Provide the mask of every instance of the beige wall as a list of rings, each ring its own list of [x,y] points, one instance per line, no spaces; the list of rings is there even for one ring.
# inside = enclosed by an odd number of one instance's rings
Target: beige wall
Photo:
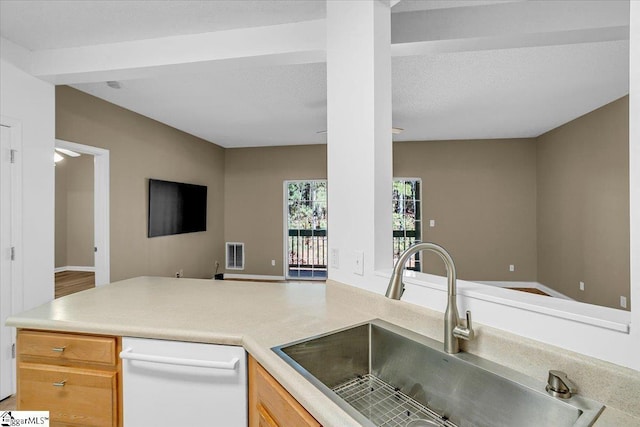
[[[538,281],[581,301],[619,308],[619,295],[629,296],[628,195],[628,98],[624,98],[535,139],[394,142],[394,177],[421,177],[423,185],[423,240],[438,242],[451,251],[458,268],[459,277],[467,280]],[[111,150],[111,244],[112,280],[141,275],[172,275],[181,268],[187,277],[211,277],[217,260],[224,272],[224,241],[245,242],[245,270],[227,272],[260,275],[284,275],[283,184],[285,180],[326,178],[326,145],[225,149],[67,87],[57,87],[57,138]],[[146,235],[148,177],[207,185],[209,189],[208,232],[148,239]],[[444,274],[442,262],[434,256],[426,255],[425,271]],[[579,178],[567,178],[569,170],[579,171]],[[586,285],[586,292],[576,292],[581,279]],[[436,228],[427,227],[430,219],[436,220]],[[609,144],[603,147],[596,144],[605,138]],[[509,264],[515,264],[515,272],[509,272]]]
[[[183,268],[185,276],[203,278],[213,276],[215,259],[223,259],[224,211],[224,150],[220,147],[145,117],[68,87],[56,87],[56,138],[110,150],[111,281],[143,275],[171,276]],[[208,186],[208,215],[206,232],[147,238],[147,217],[148,177],[204,185]]]
[[[226,149],[225,172],[225,194],[224,198],[225,218],[225,242],[245,242],[245,271],[229,270],[228,273],[235,273],[259,275],[284,275],[284,219],[284,181],[302,179],[326,179],[326,145],[308,145],[259,148]],[[221,273],[224,266],[224,258],[221,258]],[[275,260],[276,266],[271,266],[271,260]]]
[[[626,296],[630,309],[629,242],[629,121],[628,95],[547,133],[538,138],[538,261],[539,281],[577,300],[620,309],[620,295]],[[579,291],[579,281],[585,282],[585,291]]]
[[[86,155],[74,158],[65,156],[64,160],[56,164],[56,256],[55,267],[70,266],[94,266],[94,226],[93,222],[94,202],[93,192],[94,192],[93,156]]]
[[[394,146],[394,177],[416,177],[422,179],[422,194],[423,240],[440,244],[450,251],[456,263],[459,278],[470,280],[536,281],[536,194],[535,141],[530,139],[396,142]],[[422,271],[440,274],[445,274],[443,263],[435,254],[423,254],[425,264]],[[435,228],[428,227],[430,218],[435,220]],[[515,265],[515,272],[509,272],[509,264]]]

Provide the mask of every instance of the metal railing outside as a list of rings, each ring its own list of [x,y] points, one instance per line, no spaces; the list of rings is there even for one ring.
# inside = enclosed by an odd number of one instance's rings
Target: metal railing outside
[[[288,229],[288,276],[298,278],[327,278],[327,260],[328,256],[327,235],[327,231],[322,229]]]
[[[319,229],[314,230],[308,229],[288,229],[288,276],[296,278],[327,278],[328,257],[327,230]],[[394,232],[393,241],[393,245],[394,263],[398,259],[401,253],[417,241],[415,233],[404,231],[402,232]],[[420,258],[418,253],[407,262],[406,268],[409,269],[420,271]]]

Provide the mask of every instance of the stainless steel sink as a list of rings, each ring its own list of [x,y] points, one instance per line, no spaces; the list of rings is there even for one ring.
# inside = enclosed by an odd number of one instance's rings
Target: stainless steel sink
[[[605,407],[601,403],[576,395],[568,399],[555,398],[545,392],[545,383],[468,353],[448,354],[441,351],[442,343],[379,320],[272,348],[277,354],[363,426],[423,426],[492,427],[591,426]]]

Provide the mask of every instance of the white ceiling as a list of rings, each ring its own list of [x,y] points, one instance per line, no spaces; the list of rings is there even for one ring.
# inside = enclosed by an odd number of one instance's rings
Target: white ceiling
[[[17,44],[32,50],[72,47],[218,31],[241,28],[272,25],[318,19],[325,17],[325,2],[316,0],[279,0],[275,1],[253,0],[173,0],[0,0],[0,25],[2,36]]]
[[[393,124],[407,130],[393,140],[413,140],[526,137],[539,135],[628,93],[628,41],[615,41],[485,50],[393,57]],[[121,90],[110,89],[104,82],[76,84],[76,88],[225,147],[235,147],[324,143],[327,137],[316,132],[326,129],[326,66],[323,62],[306,64],[251,67],[222,67],[197,74],[166,74],[135,80],[123,80]],[[322,19],[325,14],[324,1],[0,1],[0,28],[2,37],[31,50],[73,47]],[[467,14],[470,8],[510,2],[490,1],[402,0],[392,11],[405,15],[418,11],[456,7]]]

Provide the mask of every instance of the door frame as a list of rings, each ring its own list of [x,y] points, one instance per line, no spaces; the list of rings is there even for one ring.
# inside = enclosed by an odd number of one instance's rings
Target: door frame
[[[7,316],[23,311],[24,307],[24,298],[22,242],[22,233],[23,227],[22,218],[22,124],[19,120],[0,115],[0,125],[9,128],[10,132],[9,149],[14,151],[15,156],[10,168],[11,181],[9,194],[1,194],[0,197],[7,197],[10,201],[10,232],[9,245],[15,249],[15,260],[8,260],[8,254],[2,254],[3,262],[7,262],[11,276],[9,289],[11,295],[9,312]],[[10,368],[10,372],[3,372],[0,376],[9,378],[11,394],[16,394],[16,364],[14,355]],[[5,327],[2,323],[0,327],[10,331],[10,343],[13,347],[16,343],[16,329]],[[6,313],[2,313],[0,321],[4,321]],[[3,156],[8,154],[2,152]],[[2,352],[8,350],[3,348]]]
[[[110,238],[109,175],[110,168],[109,150],[72,142],[59,139],[55,139],[55,148],[65,148],[80,153],[94,156],[94,244],[97,249],[94,254],[95,276],[95,285],[98,286],[110,283]]]

